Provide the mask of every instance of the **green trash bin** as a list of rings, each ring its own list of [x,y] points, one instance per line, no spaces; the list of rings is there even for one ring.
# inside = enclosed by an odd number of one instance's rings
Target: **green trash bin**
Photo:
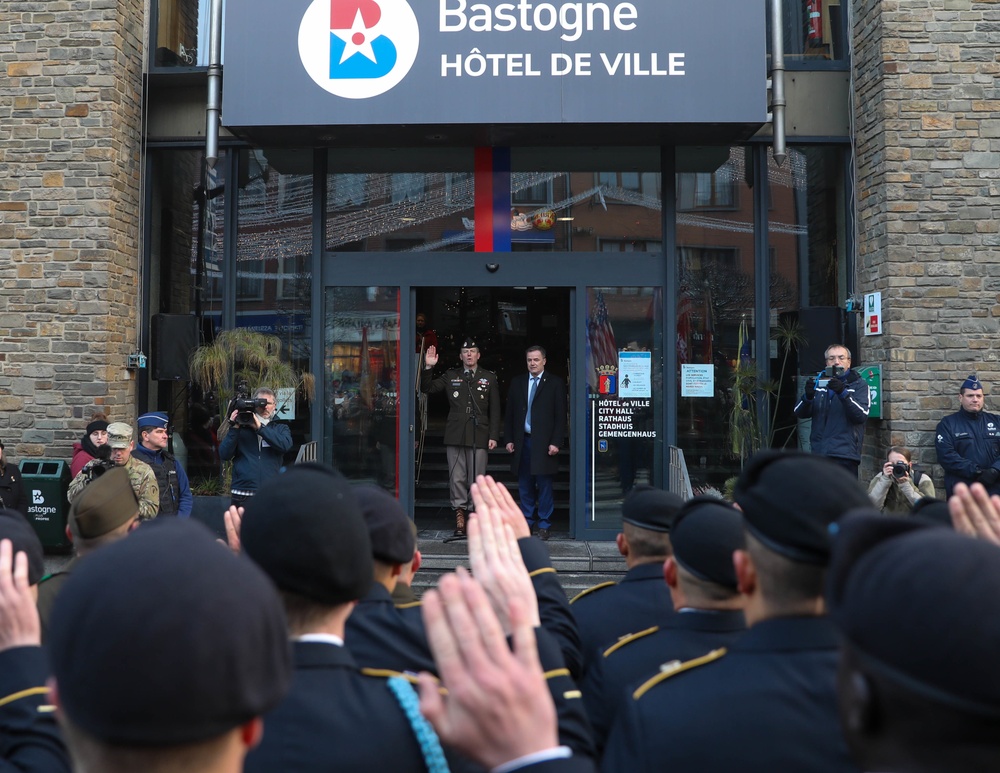
[[[32,459],[21,461],[19,467],[26,496],[28,501],[27,518],[34,528],[44,548],[51,551],[68,551],[72,546],[66,535],[66,527],[69,508],[67,494],[70,477],[69,465],[61,460]]]

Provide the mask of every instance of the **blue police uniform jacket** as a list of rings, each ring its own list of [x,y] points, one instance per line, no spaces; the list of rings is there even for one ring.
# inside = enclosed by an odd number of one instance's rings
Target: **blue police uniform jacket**
[[[866,422],[870,411],[871,399],[868,384],[853,370],[848,370],[844,376],[845,388],[839,395],[825,385],[817,386],[813,400],[803,396],[793,410],[798,418],[812,418],[810,443],[812,453],[837,458],[848,459],[860,462]]]
[[[727,652],[722,650],[657,675],[636,690],[622,708],[610,735],[602,763],[604,771],[703,773],[707,771],[739,771],[743,773],[861,773],[850,757],[839,726],[836,691],[839,635],[826,617],[773,618],[753,625]]]
[[[655,625],[664,625],[674,613],[672,599],[663,577],[662,562],[651,562],[636,566],[627,571],[625,577],[617,584],[598,585],[579,594],[572,600],[570,607],[578,625],[585,671],[593,660],[599,657],[607,645],[628,634],[644,630]]]
[[[193,509],[193,500],[188,477],[182,466],[173,455],[149,449],[141,445],[136,445],[132,452],[133,456],[151,467],[156,477],[160,493],[160,507],[158,515],[174,515],[184,518],[190,517]],[[176,481],[172,486],[169,479],[171,470],[175,473]]]
[[[276,475],[282,467],[284,454],[291,449],[293,442],[289,428],[285,424],[272,420],[257,432],[251,427],[238,427],[233,425],[221,442],[219,450],[220,458],[224,460],[233,460],[233,468],[231,488],[243,491],[256,491],[263,482]]]
[[[938,462],[944,468],[946,495],[950,497],[956,482],[970,483],[976,480],[977,470],[983,471],[992,467],[1000,469],[1000,416],[986,412],[972,413],[962,409],[944,418],[937,424],[935,444]],[[988,488],[990,494],[1000,494],[1000,481]]]

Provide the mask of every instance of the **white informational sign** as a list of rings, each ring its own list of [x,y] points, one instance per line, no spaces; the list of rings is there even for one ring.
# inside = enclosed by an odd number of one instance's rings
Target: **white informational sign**
[[[681,363],[681,397],[704,397],[711,398],[715,397],[714,376],[714,364],[693,364]]]
[[[883,335],[881,299],[881,292],[873,292],[864,295],[864,305],[863,309],[864,327],[864,332],[865,336]]]
[[[295,419],[295,388],[280,388],[276,390],[276,401],[275,418],[284,421],[290,421]]]
[[[651,352],[637,352],[623,351],[619,353],[618,369],[619,383],[619,397],[624,399],[635,398],[651,398]]]

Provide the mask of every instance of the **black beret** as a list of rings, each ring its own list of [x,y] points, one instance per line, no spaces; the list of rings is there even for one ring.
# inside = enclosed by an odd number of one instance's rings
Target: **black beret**
[[[237,556],[218,542],[206,527],[192,519],[161,518],[84,558],[67,579],[54,603],[47,643],[62,706],[72,723],[99,741],[118,746],[164,747],[195,743],[215,738],[276,707],[288,689],[291,674],[290,651],[282,604],[268,578],[248,559]]]
[[[346,478],[331,467],[317,463],[294,465],[263,484],[256,495],[247,501],[241,529],[241,542],[244,551],[261,566],[278,588],[321,604],[334,606],[357,600],[366,595],[374,579],[371,541],[352,486]]]
[[[921,497],[913,506],[910,514],[943,525],[953,528],[953,522],[952,522],[947,502],[931,497]]]
[[[416,544],[411,521],[396,499],[383,489],[372,485],[356,486],[356,493],[369,534],[374,558],[388,563],[403,564],[412,560]]]
[[[682,498],[668,491],[647,486],[636,486],[626,497],[622,506],[622,521],[649,530],[661,532],[669,532],[675,515],[684,503]]]
[[[827,597],[829,613],[859,657],[862,667],[879,673],[907,690],[966,711],[1000,718],[1000,673],[995,666],[1000,637],[1000,547],[986,541],[969,538],[943,526],[916,519],[888,518],[874,514],[846,517],[839,525],[833,547]]]
[[[30,585],[36,585],[45,574],[44,563],[44,552],[43,547],[34,529],[20,512],[9,508],[2,508],[0,512],[0,539],[8,539],[12,542],[14,554],[24,551],[28,560],[28,576]]]
[[[870,506],[870,501],[864,488],[854,476],[826,457],[795,452],[763,451],[753,456],[738,478],[734,492],[734,500],[743,512],[745,525],[750,533],[767,548],[797,562],[826,566],[829,559],[830,537],[828,527],[850,509]]]
[[[674,518],[670,533],[675,559],[680,566],[699,579],[717,584],[736,591],[738,584],[732,557],[734,551],[743,549],[745,545],[743,521],[740,512],[727,503],[711,497],[697,497],[686,502]]]

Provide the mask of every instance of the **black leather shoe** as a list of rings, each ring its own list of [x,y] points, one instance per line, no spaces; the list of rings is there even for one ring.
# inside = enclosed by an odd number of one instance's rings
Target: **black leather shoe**
[[[549,529],[545,528],[539,528],[537,532],[537,537],[543,541],[548,541],[549,537]]]

